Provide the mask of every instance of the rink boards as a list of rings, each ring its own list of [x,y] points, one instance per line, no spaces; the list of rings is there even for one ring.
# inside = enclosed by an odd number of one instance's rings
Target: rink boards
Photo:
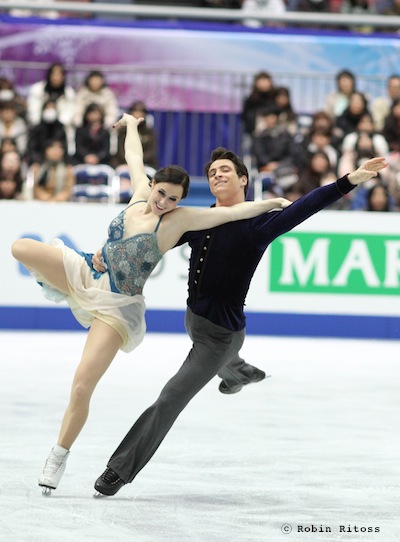
[[[400,238],[397,213],[377,213],[334,211],[322,211],[275,241],[268,249],[255,274],[246,302],[247,332],[252,334],[310,336],[364,337],[394,339],[400,338],[400,314],[399,291],[400,263]],[[27,236],[47,242],[57,237],[73,248],[92,253],[105,242],[109,221],[122,210],[119,205],[72,203],[0,202],[2,279],[0,286],[0,329],[80,329],[66,305],[57,305],[46,300],[30,275],[11,257],[10,248],[14,239]],[[149,331],[166,332],[182,332],[186,300],[189,247],[183,246],[169,252],[154,271],[144,290],[147,308],[146,318]]]

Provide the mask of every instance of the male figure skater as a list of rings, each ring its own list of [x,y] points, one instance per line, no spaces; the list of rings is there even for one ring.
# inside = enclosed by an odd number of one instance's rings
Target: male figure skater
[[[356,185],[376,176],[386,165],[384,158],[375,158],[365,163],[354,172],[329,185],[315,189],[282,211],[272,211],[256,218],[230,223],[204,232],[188,232],[181,238],[180,243],[188,242],[192,249],[189,273],[189,293],[185,323],[189,335],[193,342],[192,348],[180,369],[167,383],[155,403],[142,413],[111,457],[105,470],[95,483],[95,488],[99,493],[110,496],[116,494],[123,485],[130,483],[152,457],[180,413],[194,396],[219,372],[227,378],[221,370],[234,360],[239,367],[244,363],[237,357],[245,337],[245,319],[243,308],[250,281],[261,258],[269,244],[278,237],[351,191]],[[248,179],[248,172],[242,160],[232,152],[219,147],[213,153],[205,169],[217,205],[229,206],[244,200]]]

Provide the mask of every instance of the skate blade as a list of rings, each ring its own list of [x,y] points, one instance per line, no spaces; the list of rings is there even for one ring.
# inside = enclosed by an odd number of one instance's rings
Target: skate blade
[[[51,496],[52,488],[46,487],[42,487],[42,495],[48,497],[50,497]]]
[[[99,499],[107,497],[107,495],[105,495],[97,491],[95,491],[94,495],[93,493],[93,498]]]

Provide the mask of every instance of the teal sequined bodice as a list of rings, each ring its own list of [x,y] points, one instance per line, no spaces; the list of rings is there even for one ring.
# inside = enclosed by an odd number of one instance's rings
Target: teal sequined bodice
[[[124,239],[124,231],[125,211],[129,208],[127,207],[115,218],[111,221],[108,232],[108,239],[102,250],[104,259],[109,273],[111,290],[115,292],[133,296],[131,295],[141,294],[144,286],[149,276],[163,256],[158,247],[156,234],[162,218],[158,222],[154,232],[150,233],[140,233],[128,238]],[[139,203],[139,201],[132,204]]]

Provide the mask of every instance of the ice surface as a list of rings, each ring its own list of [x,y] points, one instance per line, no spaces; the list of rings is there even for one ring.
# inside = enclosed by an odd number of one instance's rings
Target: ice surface
[[[132,483],[124,487],[114,498],[93,499],[93,483],[104,469],[111,453],[141,412],[154,401],[166,380],[178,369],[191,345],[186,335],[148,334],[140,347],[130,355],[120,353],[94,393],[88,423],[74,445],[60,487],[49,497],[43,497],[36,481],[50,449],[56,440],[61,419],[68,398],[70,383],[85,340],[85,333],[0,332],[1,357],[0,366],[0,542],[252,542],[339,541],[400,542],[400,390],[399,342],[264,337],[248,336],[242,354],[245,359],[273,376],[263,382],[245,387],[240,393],[230,396],[219,394],[217,377],[204,388],[184,411],[151,461]],[[355,532],[355,528],[379,528],[379,532]],[[351,527],[352,532],[340,532],[340,526]],[[317,532],[303,532],[313,525]]]

